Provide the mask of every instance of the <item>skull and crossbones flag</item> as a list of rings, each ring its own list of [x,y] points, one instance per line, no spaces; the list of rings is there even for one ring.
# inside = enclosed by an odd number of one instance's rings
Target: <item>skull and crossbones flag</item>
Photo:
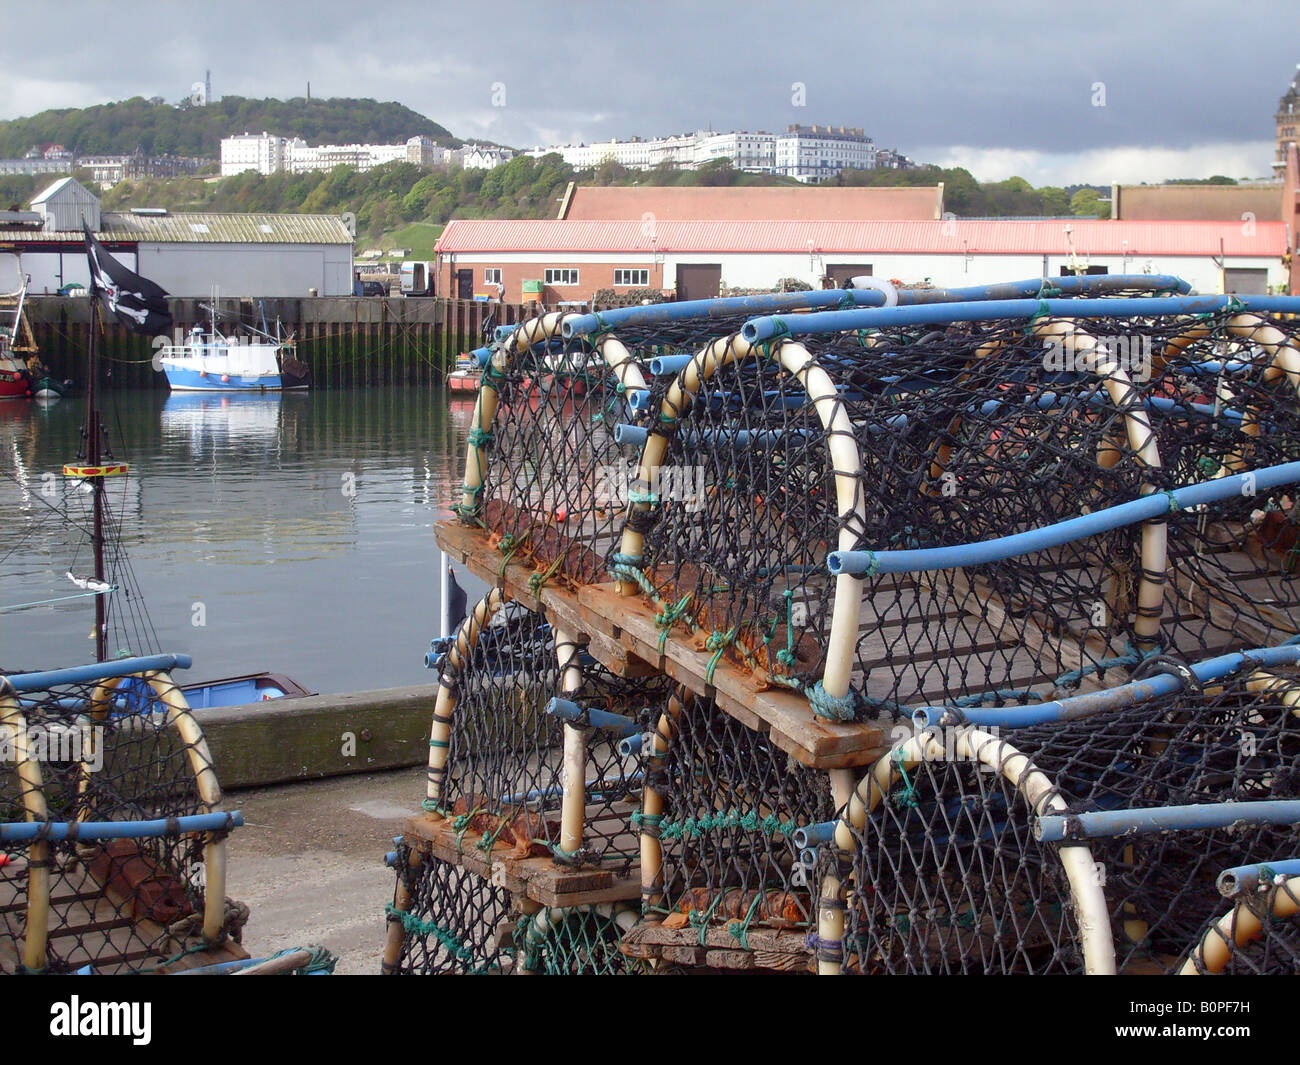
[[[92,294],[102,299],[105,306],[119,322],[134,333],[145,335],[164,334],[171,330],[173,323],[166,298],[168,294],[155,283],[134,273],[115,259],[91,233],[88,226],[83,222],[91,279]]]

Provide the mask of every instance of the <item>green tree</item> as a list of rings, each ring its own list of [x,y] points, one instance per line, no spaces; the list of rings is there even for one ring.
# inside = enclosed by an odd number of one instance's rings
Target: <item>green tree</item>
[[[1099,193],[1094,189],[1085,186],[1077,191],[1070,200],[1070,208],[1072,213],[1077,216],[1092,216],[1100,218],[1110,218],[1110,202],[1103,202]]]

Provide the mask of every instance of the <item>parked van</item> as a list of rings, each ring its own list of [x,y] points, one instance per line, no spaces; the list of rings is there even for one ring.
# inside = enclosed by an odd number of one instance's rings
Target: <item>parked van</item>
[[[415,261],[410,260],[402,262],[400,274],[400,283],[401,291],[404,296],[432,296],[435,272],[435,268],[433,263],[425,261]]]

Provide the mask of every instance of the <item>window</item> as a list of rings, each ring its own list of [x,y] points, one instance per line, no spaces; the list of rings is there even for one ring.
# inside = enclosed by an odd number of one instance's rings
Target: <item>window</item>
[[[570,268],[547,268],[544,273],[544,283],[548,286],[578,285],[579,281],[579,270]]]
[[[614,269],[614,286],[647,286],[649,282],[649,269]]]
[[[485,268],[484,273],[484,282],[487,284],[502,284],[502,272],[500,268]]]

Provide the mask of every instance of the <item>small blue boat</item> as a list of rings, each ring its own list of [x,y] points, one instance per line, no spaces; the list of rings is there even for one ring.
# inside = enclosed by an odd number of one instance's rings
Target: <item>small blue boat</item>
[[[316,694],[307,690],[285,675],[267,672],[263,672],[204,682],[179,685],[190,709],[202,709],[248,705],[259,702],[287,698],[298,698]],[[137,713],[155,704],[155,698],[148,683],[138,678],[128,678],[119,685],[114,695],[112,716],[117,717]]]
[[[314,694],[283,674],[263,672],[230,678],[225,678],[203,683],[182,685],[181,689],[191,709],[237,706],[276,699],[305,697]]]

